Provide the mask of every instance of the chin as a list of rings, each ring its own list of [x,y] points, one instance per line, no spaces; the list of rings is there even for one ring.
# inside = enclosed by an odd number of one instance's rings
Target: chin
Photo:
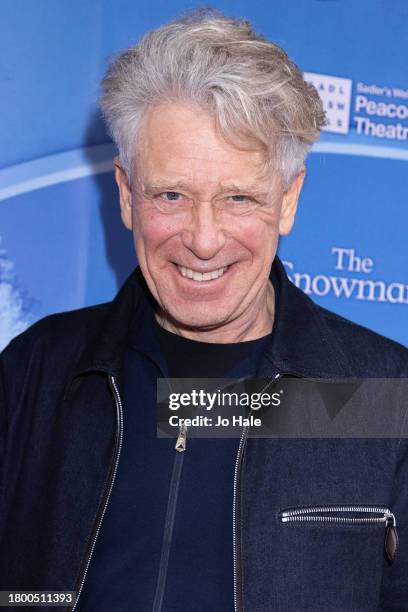
[[[182,326],[197,330],[214,329],[212,328],[222,327],[228,320],[228,314],[223,317],[221,312],[217,308],[212,308],[211,311],[206,311],[200,312],[196,304],[194,307],[196,311],[192,313],[192,307],[187,311],[179,310],[177,311],[173,309],[166,311],[167,315],[176,326]]]

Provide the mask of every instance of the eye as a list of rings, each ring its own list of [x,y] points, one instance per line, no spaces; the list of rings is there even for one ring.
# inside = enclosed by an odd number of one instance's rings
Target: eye
[[[159,197],[160,197],[166,201],[178,201],[182,198],[182,194],[178,192],[172,191],[167,191],[160,194],[159,193]]]
[[[249,213],[254,210],[259,206],[259,202],[251,196],[245,194],[240,193],[236,194],[232,194],[222,199],[219,203],[219,207],[227,212],[231,214],[245,214]]]
[[[241,209],[245,209],[245,210],[254,208],[257,204],[256,200],[252,197],[244,194],[236,194],[229,196],[228,201],[231,205],[237,208]]]

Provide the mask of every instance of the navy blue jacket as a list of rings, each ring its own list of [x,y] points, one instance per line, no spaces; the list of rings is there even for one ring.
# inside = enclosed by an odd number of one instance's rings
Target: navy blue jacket
[[[81,590],[113,484],[121,452],[123,407],[121,402],[123,357],[127,334],[142,301],[150,299],[139,268],[131,276],[112,303],[46,317],[12,341],[0,357],[0,441],[1,473],[0,549],[0,590]],[[337,611],[408,610],[408,447],[406,439],[256,439],[243,434],[237,458],[233,515],[235,598],[236,609],[250,612],[314,610]],[[312,378],[407,377],[407,349],[315,305],[309,298],[289,282],[281,264],[276,257],[271,273],[276,295],[276,312],[273,333],[258,373],[260,377],[273,380],[277,375]],[[391,566],[384,555],[384,539],[388,522],[387,509],[396,517],[400,547]],[[339,516],[352,521],[330,520]]]

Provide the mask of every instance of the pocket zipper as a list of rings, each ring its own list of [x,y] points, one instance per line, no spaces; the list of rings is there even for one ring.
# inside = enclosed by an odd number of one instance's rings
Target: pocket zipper
[[[345,524],[367,524],[384,523],[386,527],[384,543],[384,550],[387,560],[391,564],[395,557],[398,545],[398,537],[396,529],[396,519],[394,514],[387,508],[383,507],[361,506],[317,506],[319,507],[296,508],[288,510],[282,511],[280,515],[281,522],[285,523],[306,522],[325,522]],[[379,516],[336,516],[336,514],[346,514],[348,513],[358,513],[362,514],[381,515]]]
[[[284,511],[281,514],[281,522],[304,521],[332,522],[347,523],[376,523],[378,522],[391,523],[395,528],[396,524],[395,517],[388,508],[381,507],[357,506],[322,506],[318,507],[298,508]],[[326,515],[329,513],[346,513],[348,512],[356,513],[379,514],[382,516],[360,517],[354,517],[334,516]]]

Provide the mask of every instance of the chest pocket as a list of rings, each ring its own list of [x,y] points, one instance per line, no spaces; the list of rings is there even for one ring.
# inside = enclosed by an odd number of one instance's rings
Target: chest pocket
[[[373,610],[377,608],[384,563],[397,562],[398,556],[397,552],[398,544],[396,525],[396,518],[389,508],[384,506],[360,505],[330,505],[325,506],[305,506],[285,508],[278,513],[279,524],[278,537],[279,546],[282,553],[282,570],[285,575],[286,596],[290,599],[290,592],[299,604],[298,609],[305,610],[319,609],[329,611]]]
[[[357,527],[381,526],[384,530],[384,553],[385,557],[390,565],[394,560],[398,546],[398,537],[396,527],[396,518],[389,508],[357,505],[353,506],[323,506],[301,507],[285,509],[280,512],[280,522],[289,526],[318,526],[323,527],[322,536],[324,539],[324,527]]]

